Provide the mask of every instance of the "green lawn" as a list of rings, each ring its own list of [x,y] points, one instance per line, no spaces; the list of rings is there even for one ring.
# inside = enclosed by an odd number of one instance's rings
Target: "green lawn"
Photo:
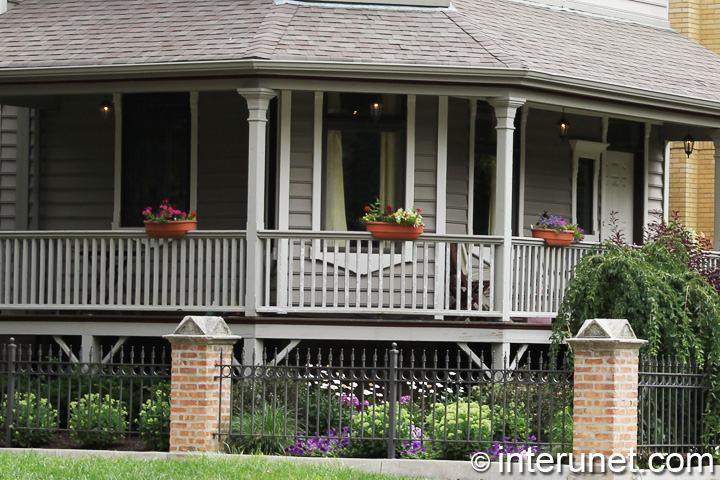
[[[297,479],[360,480],[393,480],[410,479],[410,477],[398,477],[373,474],[328,466],[295,465],[289,462],[279,461],[272,461],[262,457],[253,457],[241,460],[231,457],[219,458],[194,457],[178,460],[138,460],[123,458],[110,459],[94,457],[69,458],[31,453],[27,454],[8,454],[0,453],[0,479],[36,479],[40,480],[59,479],[83,480],[120,479],[124,480],[141,479],[191,479],[274,480]]]

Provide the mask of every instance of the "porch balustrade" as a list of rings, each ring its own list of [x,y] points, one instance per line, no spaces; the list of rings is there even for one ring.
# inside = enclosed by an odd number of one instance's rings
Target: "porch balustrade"
[[[262,252],[258,271],[246,272],[247,249],[245,231],[193,231],[180,239],[153,239],[143,232],[41,231],[33,232],[3,232],[0,236],[0,310],[57,310],[182,311],[243,313],[249,275],[259,275],[261,286],[257,309],[258,313],[384,314],[459,319],[474,317],[495,318],[502,317],[499,292],[501,288],[511,288],[511,317],[555,316],[574,266],[592,245],[582,244],[564,248],[548,247],[539,239],[513,238],[511,257],[511,278],[502,279],[498,272],[502,237],[424,234],[417,241],[378,241],[367,232],[259,231]]]
[[[242,312],[244,303],[246,247],[244,232],[193,232],[180,239],[157,239],[148,237],[144,232],[110,232],[45,231],[41,232],[3,232],[0,241],[0,308],[31,310],[139,310],[162,311],[186,310]]]

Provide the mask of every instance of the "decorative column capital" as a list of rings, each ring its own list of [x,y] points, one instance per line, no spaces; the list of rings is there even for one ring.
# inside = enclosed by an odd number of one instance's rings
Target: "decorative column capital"
[[[497,128],[514,129],[514,120],[516,115],[517,109],[523,106],[527,101],[523,98],[509,96],[507,97],[498,97],[489,99],[488,102],[494,108],[497,121]]]
[[[237,92],[244,97],[247,102],[249,113],[248,121],[267,122],[267,114],[269,103],[277,94],[274,90],[262,87],[254,87],[250,88],[241,88],[237,89]]]

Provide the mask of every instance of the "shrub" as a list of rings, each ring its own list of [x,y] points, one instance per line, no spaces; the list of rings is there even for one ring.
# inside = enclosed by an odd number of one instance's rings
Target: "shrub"
[[[237,410],[232,422],[231,429],[232,435],[229,440],[228,445],[231,450],[236,450],[247,453],[282,454],[288,446],[292,444],[296,437],[296,427],[294,417],[288,414],[288,410],[286,406],[276,403],[266,403],[261,405],[256,405],[254,410],[242,411]]]
[[[150,397],[145,401],[139,414],[138,424],[142,439],[147,447],[153,450],[167,451],[169,447],[170,413],[170,385],[167,383],[162,383],[153,391]]]
[[[104,448],[124,437],[124,432],[128,429],[127,411],[124,403],[107,395],[101,398],[98,393],[84,395],[79,401],[70,403],[70,421],[71,437],[89,448]]]
[[[58,426],[57,418],[58,412],[46,398],[37,399],[36,394],[16,392],[14,396],[13,423],[14,427],[12,437],[13,446],[26,448],[38,446],[47,442],[54,433]],[[7,404],[7,398],[5,398],[0,406],[0,431],[4,431],[5,427]]]
[[[380,403],[368,406],[362,411],[352,416],[353,430],[353,441],[350,449],[353,456],[366,457],[383,457],[387,455],[388,444],[386,439],[389,435],[389,403]],[[412,433],[417,425],[422,425],[422,419],[416,410],[412,416],[408,405],[398,402],[396,408],[397,421],[396,426],[396,438],[412,438]],[[396,441],[396,456],[400,457],[407,446],[400,441]]]

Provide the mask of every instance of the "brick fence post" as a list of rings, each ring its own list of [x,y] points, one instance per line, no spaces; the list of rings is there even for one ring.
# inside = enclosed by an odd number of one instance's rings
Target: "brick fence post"
[[[218,452],[223,445],[217,436],[219,425],[228,423],[230,418],[230,386],[229,379],[223,379],[222,398],[220,392],[219,365],[224,358],[226,365],[232,358],[232,347],[241,337],[232,335],[225,321],[220,317],[187,316],[180,323],[173,334],[164,336],[172,344],[171,389],[170,432],[170,452]],[[222,400],[222,412],[218,411]]]
[[[607,458],[614,454],[620,454],[627,458],[637,449],[639,348],[647,341],[637,339],[628,321],[624,319],[587,319],[576,337],[568,340],[574,351],[574,400],[573,433],[573,456],[576,464],[582,455],[600,454]],[[569,479],[576,478],[570,474]]]

